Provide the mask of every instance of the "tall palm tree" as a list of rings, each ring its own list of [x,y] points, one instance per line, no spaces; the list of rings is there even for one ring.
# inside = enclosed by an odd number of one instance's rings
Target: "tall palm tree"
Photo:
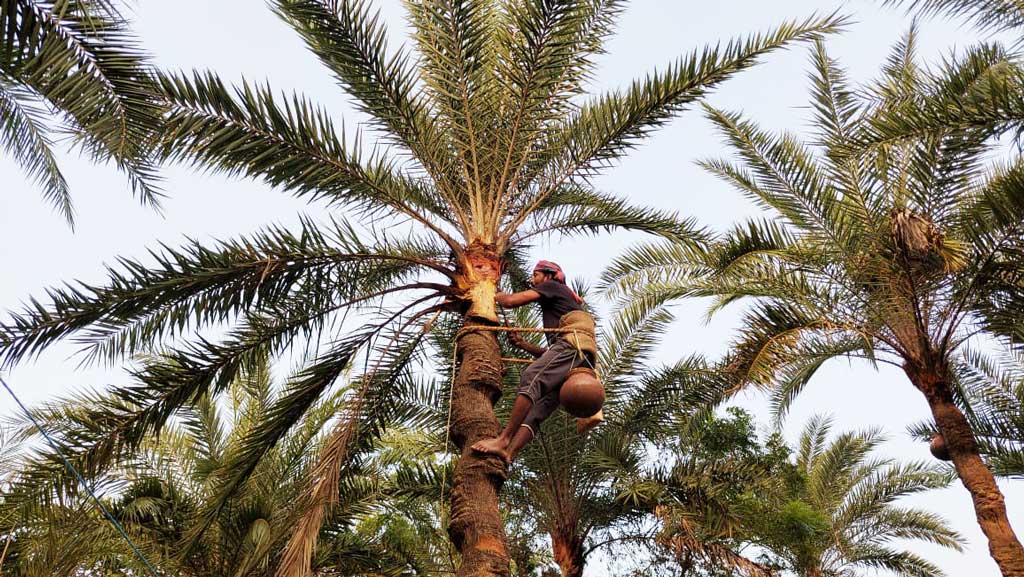
[[[462,558],[458,575],[507,575],[509,559],[497,495],[507,472],[500,459],[474,454],[468,447],[499,432],[492,406],[501,394],[501,362],[495,334],[472,329],[496,323],[494,296],[507,262],[534,237],[553,231],[571,235],[627,227],[686,242],[700,235],[671,215],[635,207],[592,189],[587,180],[689,104],[769,51],[835,30],[843,21],[833,16],[786,24],[769,33],[696,51],[628,86],[581,102],[598,54],[624,4],[615,0],[540,1],[434,0],[407,3],[416,54],[387,50],[385,25],[364,1],[275,0],[274,7],[357,102],[380,137],[369,150],[363,138],[340,137],[327,113],[299,94],[279,100],[270,88],[244,83],[231,89],[212,72],[166,75],[160,80],[168,102],[164,154],[204,169],[259,178],[290,193],[357,212],[366,227],[342,223],[326,228],[306,221],[297,232],[276,229],[209,248],[197,243],[158,255],[156,267],[126,260],[106,285],[53,291],[50,304],[35,303],[3,325],[1,357],[9,365],[69,335],[78,334],[93,357],[117,360],[163,341],[179,341],[168,363],[140,370],[137,384],[121,392],[142,406],[80,458],[86,460],[130,446],[139,433],[157,429],[178,406],[221,392],[231,376],[255,354],[283,355],[298,340],[310,343],[308,358],[237,454],[221,488],[227,496],[244,482],[262,457],[353,363],[364,366],[363,385],[351,417],[339,420],[305,498],[308,514],[298,520],[279,575],[305,575],[323,517],[329,512],[353,440],[380,432],[380,415],[398,394],[394,385],[409,372],[432,314],[454,313],[464,318],[467,331],[458,340],[459,368],[452,393],[451,437],[461,452],[454,474],[448,530]],[[184,338],[189,331],[225,322],[231,327],[222,342]],[[357,310],[377,311],[365,326],[356,330],[347,314]]]
[[[861,148],[856,143],[872,130],[872,121],[927,93],[960,91],[969,95],[995,69],[1007,67],[1006,54],[996,46],[979,47],[931,75],[914,65],[914,32],[893,51],[881,80],[860,96],[848,88],[842,71],[819,43],[813,54],[814,144],[806,146],[791,135],[772,136],[741,116],[709,108],[708,113],[743,162],[707,161],[703,165],[764,207],[770,216],[740,224],[705,249],[676,244],[635,249],[609,270],[607,284],[654,301],[689,296],[714,296],[712,312],[738,300],[753,300],[725,365],[737,389],[749,385],[773,388],[776,411],[782,414],[827,359],[844,356],[897,365],[927,401],[938,429],[944,437],[961,481],[972,495],[979,524],[988,538],[991,553],[1005,575],[1024,575],[1024,550],[1008,521],[1003,497],[980,455],[972,429],[953,393],[954,354],[972,335],[996,331],[983,315],[997,298],[989,281],[1012,263],[1024,224],[1024,197],[1019,186],[1024,162],[987,172],[983,168],[989,147],[987,131],[967,128]]]
[[[153,136],[160,125],[161,109],[150,65],[114,0],[0,0],[0,145],[42,189],[46,198],[72,223],[73,209],[68,185],[54,158],[51,122],[57,122],[95,161],[112,161],[129,176],[134,192],[145,203],[155,205],[160,197],[151,150]]]
[[[941,517],[918,509],[897,506],[894,502],[901,497],[948,485],[948,478],[939,470],[920,463],[899,464],[890,459],[871,458],[871,454],[883,439],[876,431],[845,433],[829,441],[831,426],[829,419],[813,418],[805,427],[798,442],[793,471],[779,471],[769,490],[746,496],[743,515],[745,527],[753,537],[752,542],[766,549],[773,564],[802,577],[838,577],[852,574],[854,569],[882,569],[901,576],[939,576],[944,574],[941,569],[915,554],[893,547],[893,540],[912,539],[960,550],[963,540]]]

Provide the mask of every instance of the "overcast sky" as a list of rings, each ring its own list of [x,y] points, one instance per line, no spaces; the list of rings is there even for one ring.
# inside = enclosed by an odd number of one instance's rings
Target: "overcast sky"
[[[171,167],[164,171],[167,199],[162,216],[133,202],[126,180],[109,167],[98,167],[66,154],[60,159],[73,189],[78,224],[72,233],[9,159],[0,156],[0,256],[5,274],[0,286],[0,310],[19,309],[29,295],[42,298],[46,287],[73,280],[100,282],[117,255],[140,256],[160,242],[178,246],[186,237],[204,240],[233,237],[272,224],[294,225],[302,213],[323,220],[329,214],[324,207],[303,204],[262,184]],[[593,91],[617,87],[700,46],[765,29],[784,20],[837,10],[856,19],[846,32],[827,40],[831,55],[840,59],[856,82],[873,78],[889,50],[912,22],[904,13],[869,1],[781,0],[720,0],[716,2],[686,2],[679,0],[637,0],[626,12],[602,62]],[[257,0],[137,0],[137,29],[160,66],[168,68],[210,68],[228,80],[266,80],[279,91],[300,91],[327,107],[351,134],[360,121],[328,74],[288,28]],[[642,204],[674,210],[721,231],[739,219],[758,213],[751,203],[694,165],[695,160],[729,154],[701,112],[688,110],[596,181],[599,188]],[[837,430],[880,426],[889,437],[883,453],[903,460],[928,459],[927,447],[906,437],[906,425],[928,418],[927,404],[898,370],[834,362],[824,368],[795,405],[783,429],[791,442],[812,414],[833,414]],[[767,128],[804,133],[808,123],[808,49],[802,46],[767,57],[761,65],[734,78],[708,98],[714,106],[746,113]],[[963,554],[915,543],[912,549],[943,567],[949,575],[998,576],[974,517],[969,494],[957,483],[955,487],[906,500],[944,515],[970,540]],[[21,398],[31,406],[75,390],[119,382],[118,373],[94,367],[78,369],[72,346],[58,346],[34,362],[11,372],[8,378]],[[663,346],[659,359],[667,363],[693,352],[719,356],[728,342],[736,313],[725,313],[708,324],[703,321],[703,302],[677,305],[678,319]],[[538,245],[535,256],[559,261],[571,278],[595,283],[601,270],[635,236],[566,241],[554,237]],[[949,21],[921,22],[920,55],[931,63],[979,39],[972,30]],[[1001,482],[1011,520],[1020,535],[1024,530],[1024,482]],[[377,2],[396,42],[402,41],[405,22],[399,1]],[[766,402],[754,393],[738,402],[768,423]],[[14,416],[13,401],[0,395],[0,416]],[[588,568],[588,575],[605,575],[597,562]]]

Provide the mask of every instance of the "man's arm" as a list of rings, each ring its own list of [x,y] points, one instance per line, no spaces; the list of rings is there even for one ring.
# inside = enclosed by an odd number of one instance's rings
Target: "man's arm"
[[[514,293],[506,293],[500,292],[496,294],[495,299],[498,305],[507,308],[515,308],[539,300],[541,297],[540,293],[532,289],[527,290]]]
[[[515,346],[528,353],[536,358],[544,354],[548,350],[546,348],[535,345],[526,340],[517,332],[508,332],[509,339]]]

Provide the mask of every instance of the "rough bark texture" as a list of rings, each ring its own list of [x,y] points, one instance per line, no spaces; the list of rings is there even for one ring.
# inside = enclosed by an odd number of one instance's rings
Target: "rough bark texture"
[[[564,536],[551,534],[553,555],[560,568],[562,577],[582,577],[585,564],[585,560],[583,544],[583,539],[577,536]]]
[[[451,438],[461,452],[454,472],[448,533],[463,558],[456,577],[480,576],[507,577],[511,570],[506,536],[498,505],[498,494],[506,476],[505,464],[497,457],[476,454],[469,447],[478,440],[496,437],[500,432],[500,425],[493,411],[493,405],[501,395],[502,369],[499,346],[494,332],[466,332],[458,341],[460,363],[453,390],[452,407]],[[467,320],[467,326],[472,326],[475,321]]]
[[[906,366],[905,371],[913,383],[925,396],[931,409],[937,427],[944,438],[951,459],[964,486],[971,494],[979,525],[987,537],[990,553],[1005,577],[1024,577],[1024,551],[1008,520],[1004,499],[991,472],[981,458],[973,432],[966,418],[954,402],[945,372],[942,368],[921,368]]]

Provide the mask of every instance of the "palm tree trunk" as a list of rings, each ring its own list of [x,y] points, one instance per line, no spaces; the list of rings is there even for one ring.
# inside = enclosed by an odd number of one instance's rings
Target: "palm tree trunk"
[[[501,427],[492,408],[501,395],[502,367],[499,346],[494,332],[467,332],[458,340],[459,366],[452,394],[451,437],[461,453],[454,472],[448,532],[462,559],[456,577],[507,577],[510,572],[510,560],[504,527],[498,506],[498,494],[506,476],[505,465],[498,457],[477,455],[469,447],[478,440],[497,437]],[[472,326],[476,321],[467,321],[465,326]]]
[[[1008,520],[1004,498],[996,483],[993,475],[982,459],[971,427],[964,415],[954,402],[948,379],[944,377],[946,371],[942,369],[913,367],[908,365],[904,367],[906,374],[927,399],[939,432],[943,435],[953,463],[964,486],[971,493],[978,522],[988,540],[990,553],[1005,577],[1024,577],[1024,551]]]
[[[553,555],[561,571],[561,577],[582,577],[585,564],[585,557],[583,547],[583,540],[577,536],[572,536],[568,537],[555,534],[551,534]]]

